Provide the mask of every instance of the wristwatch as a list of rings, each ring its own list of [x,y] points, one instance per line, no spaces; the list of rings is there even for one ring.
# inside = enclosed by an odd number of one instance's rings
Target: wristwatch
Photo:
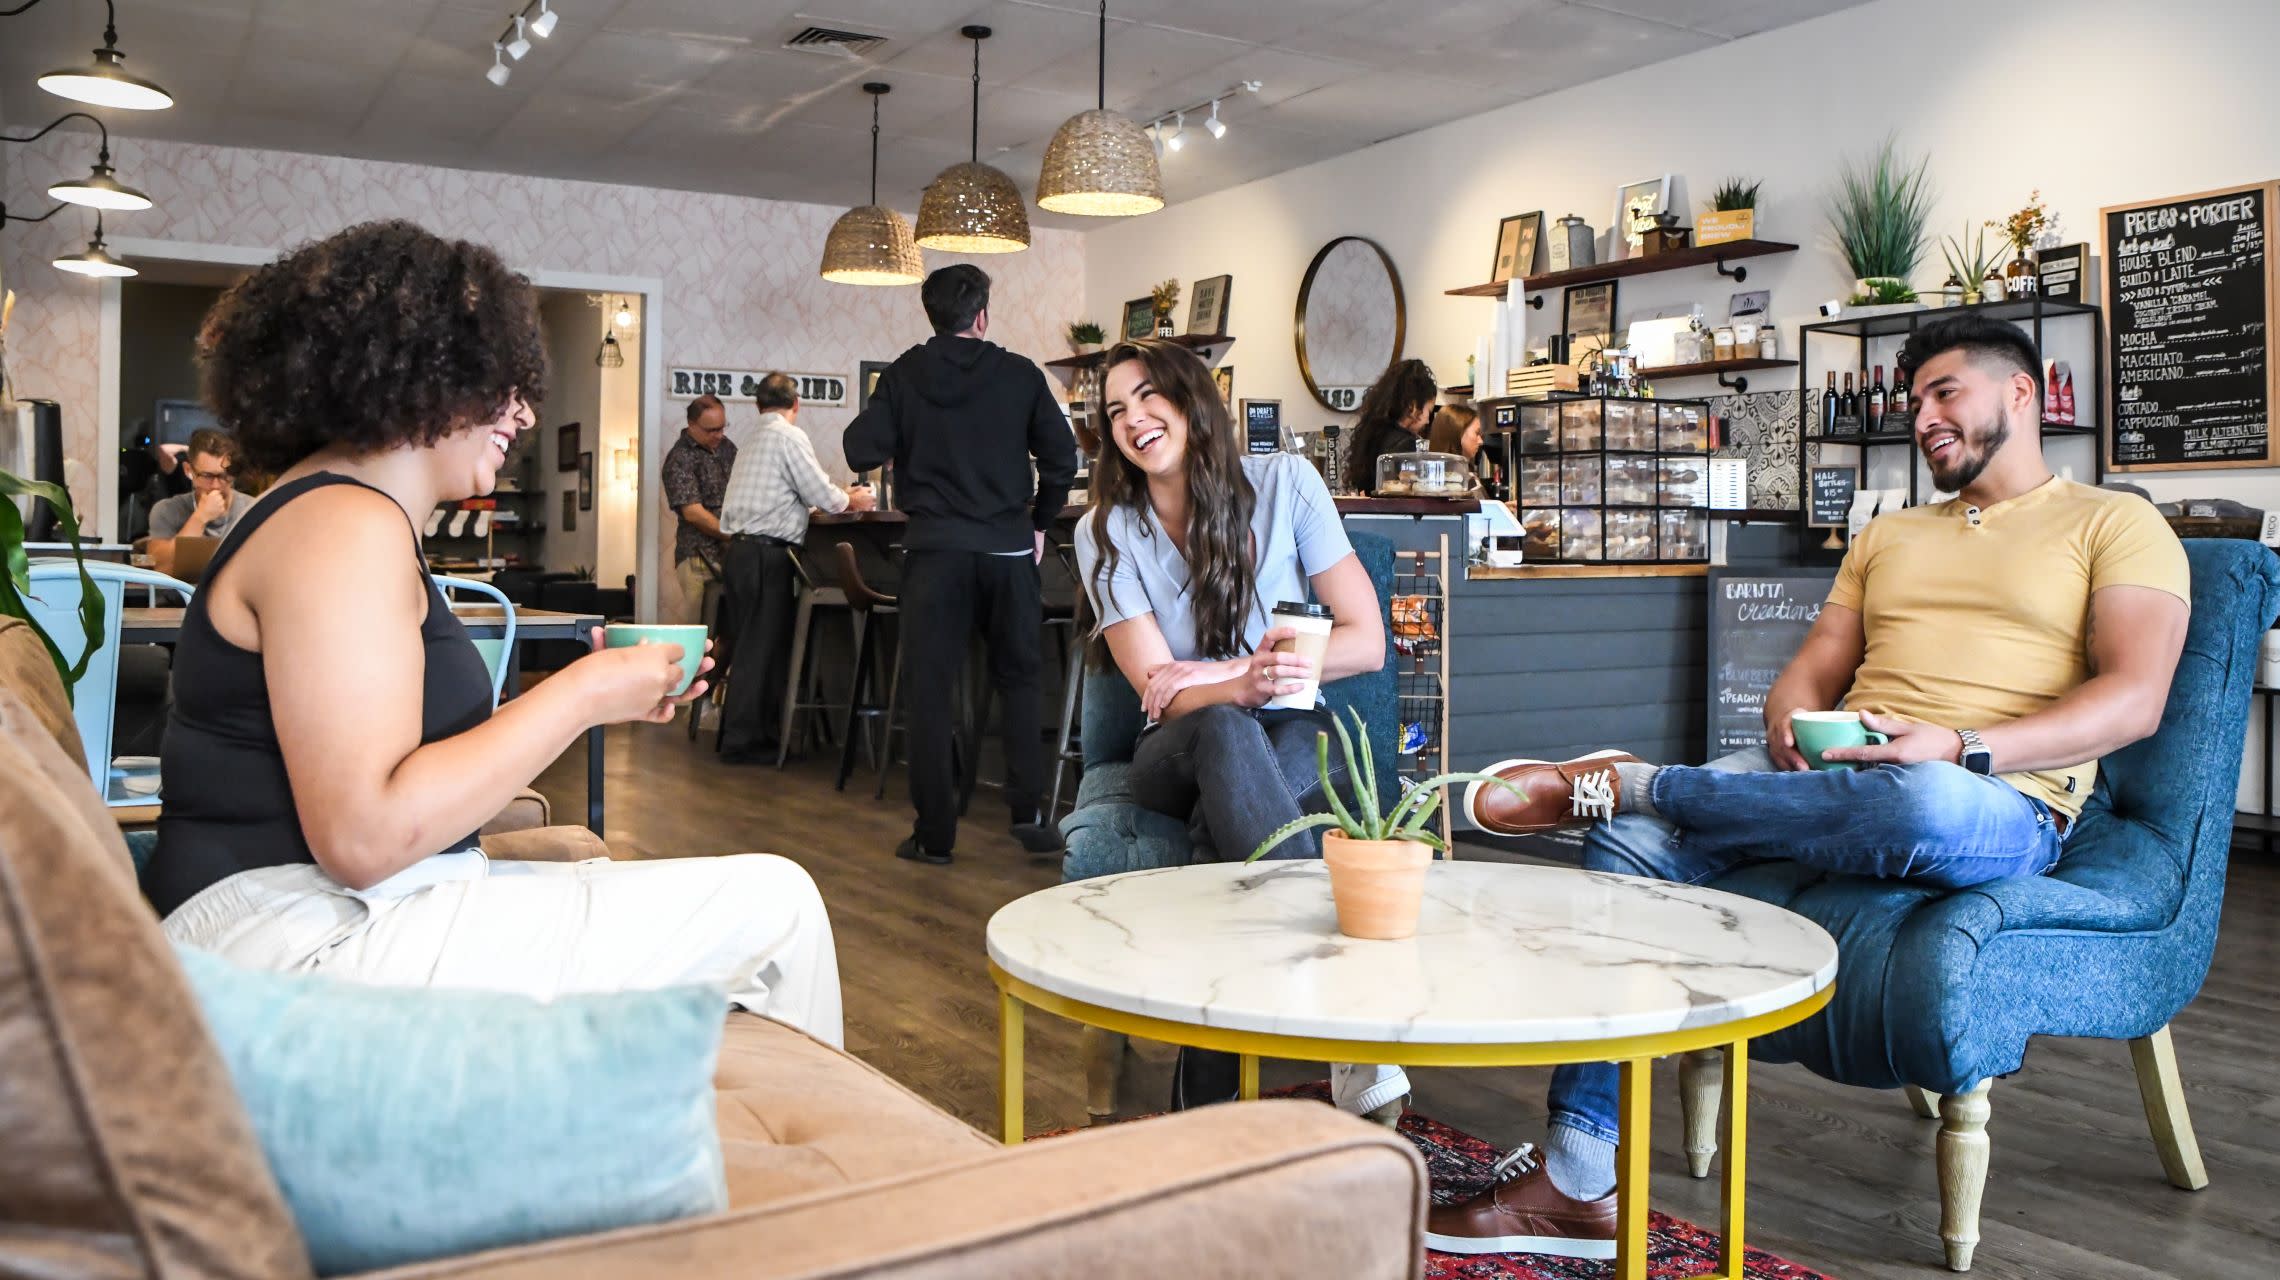
[[[1992,753],[1975,730],[1966,728],[1956,730],[1962,746],[1959,762],[1965,769],[1975,774],[1987,776],[1992,774]]]

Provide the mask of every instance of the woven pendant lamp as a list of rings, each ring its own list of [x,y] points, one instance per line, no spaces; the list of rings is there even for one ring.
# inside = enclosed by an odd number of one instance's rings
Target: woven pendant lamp
[[[896,286],[919,283],[924,277],[923,263],[909,226],[897,212],[878,205],[877,178],[879,143],[879,98],[892,90],[888,84],[873,81],[863,86],[873,101],[871,203],[843,213],[828,233],[821,266],[822,279],[838,283],[875,286]]]
[[[1000,170],[978,162],[979,42],[992,34],[987,26],[966,26],[960,33],[974,42],[972,160],[947,167],[923,193],[917,225],[917,243],[923,247],[948,252],[972,254],[1017,252],[1028,248],[1030,233],[1025,204],[1014,182]]]
[[[1040,208],[1059,213],[1106,217],[1143,215],[1164,207],[1160,169],[1153,145],[1137,124],[1105,109],[1105,50],[1107,3],[1100,5],[1099,108],[1078,114],[1061,125],[1046,149],[1037,189]]]

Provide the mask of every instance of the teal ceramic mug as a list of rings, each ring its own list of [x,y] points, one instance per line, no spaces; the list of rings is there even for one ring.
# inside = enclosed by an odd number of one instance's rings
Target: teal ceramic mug
[[[1847,762],[1824,761],[1822,753],[1833,748],[1854,747],[1889,742],[1888,735],[1863,728],[1858,713],[1845,711],[1799,711],[1793,713],[1790,722],[1796,746],[1809,765],[1816,770],[1851,771],[1856,767]]]
[[[703,625],[687,624],[614,624],[604,627],[604,647],[609,648],[631,647],[645,642],[662,645],[678,645],[682,651],[679,663],[684,676],[669,696],[677,697],[686,692],[695,678],[706,655],[707,628]]]

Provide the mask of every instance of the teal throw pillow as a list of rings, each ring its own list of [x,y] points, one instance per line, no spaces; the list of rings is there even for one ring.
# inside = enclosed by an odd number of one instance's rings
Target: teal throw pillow
[[[533,1241],[720,1212],[728,1202],[711,1085],[728,1007],[720,991],[699,987],[565,997],[549,1003],[503,993],[373,986],[328,977],[245,970],[207,952],[176,948],[320,1276],[358,1272]]]

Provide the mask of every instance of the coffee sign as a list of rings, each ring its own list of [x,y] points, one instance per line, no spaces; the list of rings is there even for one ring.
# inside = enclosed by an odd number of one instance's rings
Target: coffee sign
[[[686,400],[708,394],[727,400],[750,399],[757,393],[760,382],[774,370],[744,370],[697,367],[673,367],[667,373],[667,398]],[[844,408],[848,403],[851,382],[844,375],[786,372],[796,382],[803,407]]]

